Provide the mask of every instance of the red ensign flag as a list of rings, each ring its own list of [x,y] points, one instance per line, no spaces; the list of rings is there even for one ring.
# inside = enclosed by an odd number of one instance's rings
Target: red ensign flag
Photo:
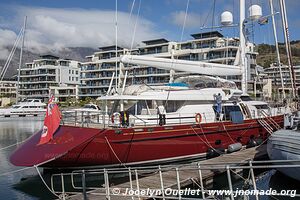
[[[49,100],[46,112],[46,115],[44,120],[44,124],[40,140],[38,145],[44,144],[48,142],[52,139],[53,135],[58,128],[60,124],[61,116],[61,114],[59,110],[58,105],[53,102],[54,100],[54,96],[52,95]]]

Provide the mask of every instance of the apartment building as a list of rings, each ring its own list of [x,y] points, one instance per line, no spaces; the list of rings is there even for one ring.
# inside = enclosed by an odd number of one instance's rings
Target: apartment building
[[[8,104],[14,101],[15,101],[16,95],[17,82],[15,81],[0,81],[0,107],[6,106]]]
[[[192,39],[181,42],[170,41],[164,38],[160,38],[152,40],[143,41],[141,45],[132,51],[118,46],[117,58],[115,51],[115,46],[101,47],[100,46],[99,51],[88,57],[91,61],[81,64],[81,81],[79,97],[82,98],[89,96],[95,98],[105,94],[108,89],[113,74],[116,70],[116,61],[117,63],[117,71],[119,74],[120,62],[119,64],[119,56],[130,52],[131,54],[148,56],[166,58],[171,58],[198,61],[212,62],[217,63],[227,64],[231,65],[238,62],[237,56],[239,45],[239,38],[225,38],[219,31],[210,32],[191,34]],[[185,72],[171,72],[167,70],[160,69],[149,66],[134,66],[126,64],[123,67],[128,71],[127,84],[142,84],[155,85],[170,82],[170,75],[173,78],[190,74]],[[248,93],[254,93],[258,96],[262,95],[262,81],[259,77],[260,70],[257,69],[256,60],[257,53],[254,50],[254,44],[248,44],[246,51],[249,60],[248,65]],[[222,77],[236,82],[239,87],[241,84],[241,76],[230,76],[226,77]]]
[[[271,67],[265,69],[264,72],[266,75],[265,79],[270,79],[272,83],[268,90],[271,90],[274,94],[275,95],[280,96],[281,93],[282,95],[282,91],[281,78],[278,64],[274,63],[269,66]],[[292,88],[290,72],[289,66],[285,65],[281,65],[281,68],[284,86],[285,92],[288,96],[291,96],[292,92]],[[300,85],[300,65],[296,65],[298,66],[294,66],[295,78],[295,82],[297,90],[298,91],[299,91]]]
[[[108,89],[110,83],[114,72],[116,71],[116,61],[117,63],[117,73],[119,73],[120,61],[120,56],[130,51],[121,47],[117,47],[117,57],[116,54],[116,46],[106,46],[104,47],[100,47],[99,50],[92,55],[86,57],[91,60],[89,62],[81,63],[81,83],[79,87],[79,97],[82,98],[89,97],[96,98],[100,96],[105,94]]]
[[[44,55],[30,63],[26,63],[24,67],[21,69],[20,78],[20,87],[19,91],[20,95],[20,98],[38,98],[47,101],[49,97],[50,91],[55,93],[56,100],[61,101],[65,101],[67,97],[78,98],[78,86],[80,83],[80,73],[79,62],[72,60],[64,59],[51,55]]]

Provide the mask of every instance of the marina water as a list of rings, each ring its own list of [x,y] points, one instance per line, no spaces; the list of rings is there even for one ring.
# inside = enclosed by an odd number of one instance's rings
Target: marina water
[[[55,199],[51,194],[46,188],[43,184],[38,175],[35,168],[32,168],[23,170],[23,167],[16,167],[12,165],[9,161],[9,157],[11,153],[15,150],[17,146],[13,146],[8,148],[4,148],[17,143],[23,141],[29,137],[43,126],[43,119],[35,117],[25,117],[23,118],[0,118],[0,176],[0,199],[12,200],[19,199]],[[20,172],[9,173],[17,170],[21,170]],[[32,156],[31,154],[26,156]]]

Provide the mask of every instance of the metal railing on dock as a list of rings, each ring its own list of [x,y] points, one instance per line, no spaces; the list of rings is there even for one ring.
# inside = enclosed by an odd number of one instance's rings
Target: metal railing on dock
[[[71,199],[134,199],[146,199],[150,198],[161,199],[216,199],[221,194],[213,195],[206,187],[207,179],[221,173],[225,173],[227,178],[228,190],[233,192],[225,194],[231,200],[235,199],[232,179],[233,175],[244,178],[238,173],[246,169],[248,173],[247,183],[251,186],[253,191],[258,191],[261,189],[257,187],[254,173],[254,169],[295,168],[300,167],[300,160],[256,161],[250,160],[246,162],[234,162],[218,163],[206,162],[208,163],[199,162],[177,165],[163,165],[143,167],[135,167],[106,169],[84,170],[79,170],[68,173],[53,174],[51,177],[51,188],[53,192],[60,195],[61,199],[65,199],[71,195]],[[190,185],[197,186],[198,196],[188,196],[184,195],[180,192],[175,193],[172,191],[182,191]],[[66,191],[66,184],[65,179],[69,177],[73,191]],[[88,186],[87,177],[92,177],[96,180],[93,186]],[[54,182],[60,180],[61,188],[55,188]],[[121,179],[121,183],[117,183],[111,179],[117,178]],[[259,200],[259,193],[254,193],[255,199]],[[299,196],[297,193],[295,196]]]

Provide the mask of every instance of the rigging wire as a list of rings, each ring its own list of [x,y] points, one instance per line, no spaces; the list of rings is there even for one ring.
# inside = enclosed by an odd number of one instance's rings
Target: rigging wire
[[[212,12],[214,4],[212,4],[212,5],[209,12],[208,13],[204,21],[203,22],[202,27],[201,25],[201,29],[205,28],[205,25],[207,22],[211,12]]]
[[[133,34],[131,42],[130,50],[130,54],[131,54],[133,47],[135,39],[137,26],[140,13],[141,4],[141,0],[139,0],[139,4],[136,18],[134,26]]]
[[[2,69],[1,73],[0,74],[0,81],[2,81],[9,66],[13,56],[21,39],[24,31],[24,27],[22,27],[16,39],[12,49],[9,55],[3,68]]]
[[[132,3],[130,11],[129,22],[130,23],[133,11],[135,4],[135,0],[133,0]]]
[[[189,8],[189,4],[190,0],[187,0],[186,8],[185,13],[183,24],[182,29],[181,35],[180,42],[182,42],[185,29],[187,17],[188,10]]]

